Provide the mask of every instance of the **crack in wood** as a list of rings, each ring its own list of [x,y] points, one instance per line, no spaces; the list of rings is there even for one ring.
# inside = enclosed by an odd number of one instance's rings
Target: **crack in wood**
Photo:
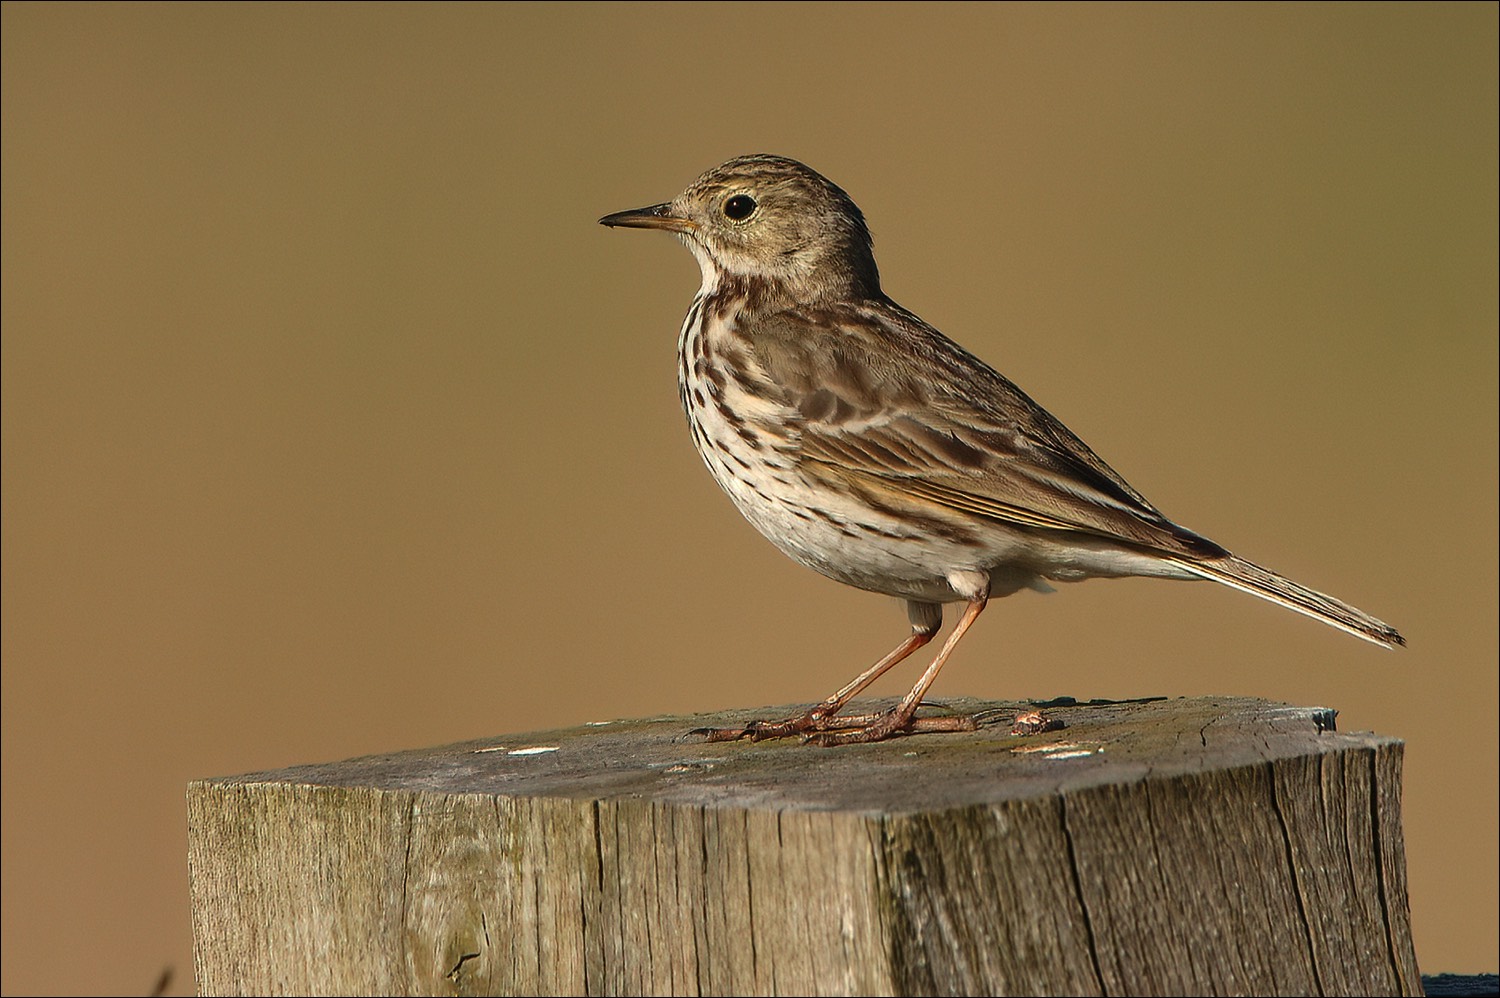
[[[1387,945],[1386,950],[1394,980],[1409,986],[1411,982],[1405,981],[1398,955],[1394,928],[1392,921],[1384,867],[1385,845],[1383,841],[1379,796],[1382,791],[1382,785],[1379,779],[1379,749],[1369,751],[1369,776],[1371,791],[1369,797],[1372,844],[1375,861],[1376,894],[1379,900],[1382,919]]]
[[[479,957],[480,953],[468,953],[461,954],[457,962],[444,976],[457,985],[462,972],[463,965],[468,962]]]
[[[1099,957],[1099,949],[1087,895],[1082,884],[1073,832],[1069,818],[1069,796],[1063,793],[1060,797],[1061,807],[1061,825],[1072,882],[1082,913],[1088,952],[1099,994],[1106,997],[1109,993],[1105,984]]]
[[[1288,872],[1293,886],[1293,894],[1302,926],[1308,956],[1317,986],[1317,994],[1322,995],[1327,994],[1310,924],[1304,885],[1301,878],[1292,838],[1281,802],[1276,769],[1273,762],[1266,762],[1265,766],[1267,783],[1269,788],[1273,810],[1276,816],[1284,847]]]

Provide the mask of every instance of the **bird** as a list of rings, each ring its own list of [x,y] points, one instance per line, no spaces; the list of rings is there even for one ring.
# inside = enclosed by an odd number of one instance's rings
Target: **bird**
[[[671,201],[603,216],[603,226],[663,230],[678,237],[697,260],[702,278],[678,336],[678,389],[694,445],[711,474],[746,519],[790,559],[844,584],[905,601],[911,631],[896,647],[831,696],[788,718],[698,731],[712,741],[796,736],[823,746],[876,742],[915,733],[976,730],[974,717],[917,714],[937,675],[991,599],[1091,578],[1146,577],[1217,582],[1299,612],[1383,647],[1406,644],[1397,629],[1348,604],[1289,580],[1168,519],[1070,430],[1003,375],[883,293],[866,218],[845,190],[797,160],[769,153],[736,157],[704,173]],[[957,624],[909,693],[889,709],[860,714],[841,713],[854,696],[936,637],[947,604],[963,604]]]

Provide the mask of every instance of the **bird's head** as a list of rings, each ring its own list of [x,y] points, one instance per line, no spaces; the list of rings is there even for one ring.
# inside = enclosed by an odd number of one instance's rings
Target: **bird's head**
[[[796,303],[811,303],[832,298],[867,298],[879,295],[879,280],[869,231],[861,211],[841,188],[798,161],[778,156],[759,154],[735,158],[705,173],[672,201],[608,215],[599,220],[602,225],[662,229],[676,233],[697,257],[706,287],[714,287],[725,275],[773,282],[784,296]]]

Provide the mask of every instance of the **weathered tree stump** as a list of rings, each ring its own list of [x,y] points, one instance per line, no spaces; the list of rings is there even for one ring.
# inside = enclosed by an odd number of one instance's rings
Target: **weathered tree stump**
[[[203,993],[406,994],[1420,994],[1410,933],[1400,812],[1401,742],[1333,730],[1333,712],[1241,699],[1207,698],[1049,706],[1067,729],[1020,738],[1009,733],[1018,705],[954,700],[950,707],[994,719],[973,734],[926,735],[828,750],[787,742],[708,744],[683,736],[690,728],[788,714],[784,709],[624,721],[194,783],[189,787],[190,869],[198,983]]]

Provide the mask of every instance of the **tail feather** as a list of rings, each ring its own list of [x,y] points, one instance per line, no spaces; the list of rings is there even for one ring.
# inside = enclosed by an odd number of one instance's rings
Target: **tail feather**
[[[1383,647],[1405,646],[1405,640],[1395,628],[1376,618],[1333,597],[1311,590],[1260,566],[1233,556],[1223,558],[1199,561],[1173,557],[1167,561],[1198,576],[1238,589],[1314,618]]]

